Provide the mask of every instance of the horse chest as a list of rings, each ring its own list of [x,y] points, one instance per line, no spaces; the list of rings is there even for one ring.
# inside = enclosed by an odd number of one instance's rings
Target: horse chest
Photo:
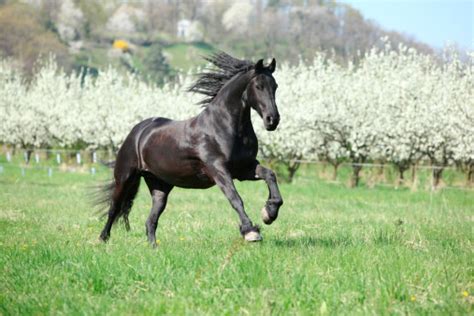
[[[256,136],[250,135],[251,136],[239,137],[235,142],[231,154],[229,161],[233,164],[246,163],[249,161],[254,161],[256,157],[258,149],[258,144]]]

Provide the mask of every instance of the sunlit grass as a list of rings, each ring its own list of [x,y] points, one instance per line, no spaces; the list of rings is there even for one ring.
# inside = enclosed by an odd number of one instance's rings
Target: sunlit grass
[[[239,235],[237,216],[217,188],[202,191],[175,189],[171,194],[167,210],[160,221],[158,232],[159,248],[153,251],[146,243],[144,224],[151,204],[146,188],[142,187],[130,217],[132,231],[127,233],[121,224],[114,227],[110,242],[106,245],[97,242],[103,222],[97,218],[90,204],[90,187],[108,177],[108,171],[100,169],[97,175],[55,172],[50,179],[44,170],[29,170],[24,177],[7,166],[0,176],[0,314],[139,314],[307,314],[470,314],[474,303],[473,248],[474,192],[450,189],[438,192],[401,190],[389,188],[365,188],[349,189],[345,186],[306,180],[312,174],[303,174],[305,180],[297,181],[294,185],[282,184],[281,189],[285,202],[278,219],[272,226],[264,226],[258,213],[268,194],[264,183],[236,183],[251,218],[263,226],[264,242],[257,244],[245,244]]]
[[[186,71],[190,69],[194,68],[198,66],[206,66],[206,61],[201,57],[211,54],[215,49],[207,43],[198,43],[200,42],[188,44],[182,43],[172,44],[164,47],[163,51],[166,54],[171,66],[176,69]]]

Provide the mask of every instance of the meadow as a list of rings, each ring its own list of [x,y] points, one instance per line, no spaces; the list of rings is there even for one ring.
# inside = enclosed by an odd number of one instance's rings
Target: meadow
[[[109,244],[98,243],[98,239],[103,223],[92,206],[90,194],[93,187],[111,177],[109,169],[99,169],[96,175],[55,171],[52,177],[48,177],[44,169],[30,170],[23,176],[12,166],[5,164],[0,179],[0,314],[38,315],[43,314],[129,314],[242,315],[424,314],[429,315],[472,314],[474,301],[473,247],[474,194],[473,190],[443,189],[435,191],[376,186],[370,188],[366,185],[353,189],[318,179],[313,172],[304,169],[292,184],[282,183],[281,190],[285,201],[277,221],[272,226],[264,226],[260,218],[260,210],[268,196],[265,183],[236,183],[250,217],[262,226],[263,242],[250,244],[244,242],[238,233],[238,217],[218,189],[200,190],[174,189],[158,228],[159,247],[153,250],[146,242],[144,223],[149,211],[151,200],[143,183],[130,216],[132,230],[128,233],[120,222],[115,226]]]

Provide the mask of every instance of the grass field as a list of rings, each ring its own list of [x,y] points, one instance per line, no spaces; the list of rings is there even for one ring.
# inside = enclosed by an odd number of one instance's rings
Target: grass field
[[[202,57],[210,54],[214,52],[214,48],[210,45],[205,43],[177,43],[164,47],[163,51],[169,60],[170,64],[174,69],[187,71],[192,68],[199,66],[205,66],[207,63]]]
[[[246,244],[239,235],[237,217],[221,193],[215,188],[204,191],[175,189],[171,194],[167,210],[161,218],[158,230],[159,248],[153,251],[146,243],[144,224],[150,205],[148,193],[143,185],[130,216],[132,231],[127,233],[121,225],[117,225],[108,244],[97,243],[103,223],[95,214],[87,194],[91,186],[109,177],[109,171],[101,168],[96,175],[57,172],[49,179],[44,170],[29,171],[23,178],[18,170],[5,166],[0,176],[0,314],[186,314],[190,315],[205,314],[221,315],[318,314],[472,314],[474,301],[473,248],[474,192],[450,189],[438,192],[399,190],[381,187],[349,189],[342,185],[333,184],[297,178],[294,184],[282,184],[281,189],[285,202],[278,219],[272,226],[263,226],[263,243]],[[261,225],[259,212],[267,196],[265,183],[236,183],[251,218]]]

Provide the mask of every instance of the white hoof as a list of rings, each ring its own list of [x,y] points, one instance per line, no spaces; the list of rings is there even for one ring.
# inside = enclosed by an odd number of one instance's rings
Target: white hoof
[[[261,213],[262,219],[265,224],[271,224],[272,222],[272,221],[265,206],[264,206],[261,211]]]
[[[246,241],[253,242],[261,241],[262,239],[261,235],[257,232],[253,231],[249,231],[251,232],[246,233],[244,237]]]

